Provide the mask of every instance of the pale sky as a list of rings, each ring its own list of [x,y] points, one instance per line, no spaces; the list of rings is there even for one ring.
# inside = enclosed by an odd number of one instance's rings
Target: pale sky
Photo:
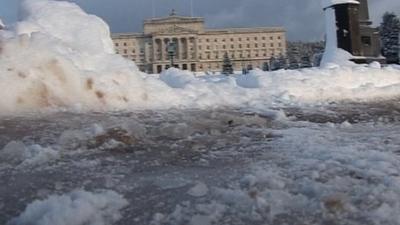
[[[234,27],[282,26],[286,28],[287,32],[288,40],[299,40],[310,41],[323,39],[324,23],[320,0],[193,0],[194,4],[194,15],[197,16],[205,17],[207,27],[213,28]],[[112,32],[142,32],[142,20],[152,17],[153,12],[151,0],[68,0],[78,4],[86,11],[102,18],[110,25]],[[176,9],[178,14],[185,15],[190,15],[190,0],[154,0],[156,16],[160,17],[168,15],[171,9]],[[371,17],[375,24],[379,24],[383,13],[387,11],[395,12],[400,17],[400,0],[369,0]],[[0,0],[0,17],[7,24],[15,22],[18,17],[18,4],[19,0]]]

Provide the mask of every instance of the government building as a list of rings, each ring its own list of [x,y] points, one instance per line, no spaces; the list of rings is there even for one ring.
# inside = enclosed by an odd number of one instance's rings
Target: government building
[[[170,59],[166,48],[171,41],[176,45],[176,54],[174,58],[174,66],[184,70],[189,70],[194,72],[207,71],[217,72],[222,70],[224,55],[227,53],[232,63],[234,70],[241,70],[244,68],[263,68],[264,64],[269,63],[270,57],[278,58],[286,55],[286,33],[284,29],[279,27],[245,28],[207,29],[204,24],[204,18],[179,16],[173,11],[168,17],[160,18],[153,18],[144,21],[144,29],[143,33],[126,33],[112,34],[112,38],[115,46],[116,53],[121,55],[137,64],[140,70],[149,73],[160,73],[170,67]]]

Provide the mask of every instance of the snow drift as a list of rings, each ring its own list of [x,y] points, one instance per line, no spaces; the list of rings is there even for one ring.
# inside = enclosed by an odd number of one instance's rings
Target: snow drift
[[[173,69],[165,72],[156,78],[140,72],[134,63],[113,53],[113,46],[108,26],[100,18],[84,13],[75,3],[47,0],[25,0],[22,6],[23,20],[8,30],[0,31],[0,97],[0,114],[54,109],[81,110],[122,110],[166,108],[177,107],[195,107],[199,108],[227,106],[252,107],[263,107],[278,103],[296,104],[348,100],[369,100],[398,97],[400,93],[400,71],[398,67],[379,68],[381,66],[355,65],[338,66],[344,63],[330,63],[327,67],[292,71],[263,72],[255,69],[249,76],[211,76],[196,78],[190,72]],[[337,55],[331,60],[337,60]]]

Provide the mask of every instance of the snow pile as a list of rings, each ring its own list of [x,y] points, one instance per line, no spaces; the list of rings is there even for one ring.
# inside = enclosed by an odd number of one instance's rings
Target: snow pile
[[[129,204],[121,195],[120,195],[112,191],[106,191],[94,193],[83,191],[73,191],[71,193],[59,196],[55,195],[51,196],[45,200],[37,200],[30,204],[20,216],[11,220],[7,225],[28,225],[32,224],[43,225],[110,225],[121,219],[120,210]]]
[[[340,67],[323,69],[315,68],[298,71],[280,71],[272,73],[267,73],[260,71],[254,71],[250,74],[237,79],[240,86],[257,88],[263,92],[258,93],[260,97],[265,96],[265,100],[272,97],[272,101],[279,102],[284,101],[288,103],[301,102],[306,102],[310,103],[348,100],[351,101],[364,101],[390,98],[400,96],[399,87],[400,89],[400,71],[391,67],[379,69],[375,63],[370,67],[357,66],[353,67]]]
[[[194,80],[195,79],[193,75],[193,74],[188,71],[179,71],[181,70],[174,68],[172,68],[168,70],[163,72],[160,76],[160,79],[164,82],[169,86],[173,88],[182,88],[187,84]]]
[[[16,33],[19,35],[26,34],[31,35],[36,32],[39,32],[58,39],[71,48],[90,54],[114,53],[113,43],[110,39],[110,32],[106,23],[96,16],[88,15],[80,9],[77,5],[66,2],[62,2],[43,0],[26,0],[22,6],[22,14],[25,18],[25,20],[17,24]]]
[[[143,80],[136,66],[132,63],[113,53],[113,46],[109,34],[108,26],[99,18],[86,14],[75,4],[61,1],[35,0],[26,0],[23,4],[24,20],[16,25],[16,29],[5,35],[5,31],[1,32],[0,77],[0,106],[3,112],[22,111],[28,111],[51,107],[61,107],[82,109],[100,109],[125,108],[130,104],[144,101]]]
[[[0,162],[7,163],[16,164],[23,167],[26,166],[32,166],[41,165],[56,160],[60,158],[60,153],[50,148],[46,148],[39,145],[26,146],[21,142],[12,141],[5,146],[0,152]]]
[[[297,104],[337,100],[367,100],[379,98],[394,98],[400,96],[399,68],[392,67],[381,69],[374,66],[355,65],[347,61],[349,56],[336,50],[324,58],[324,68],[293,71],[262,72],[257,69],[248,76],[212,76],[197,78],[187,71],[181,71],[173,68],[156,77],[139,72],[135,64],[113,53],[108,26],[99,18],[85,13],[75,4],[68,2],[45,0],[25,0],[23,6],[24,20],[16,25],[13,31],[0,31],[0,80],[0,114],[46,110],[55,108],[81,111],[92,110],[120,110],[182,108],[201,108],[226,106],[243,107],[266,107],[279,103]]]

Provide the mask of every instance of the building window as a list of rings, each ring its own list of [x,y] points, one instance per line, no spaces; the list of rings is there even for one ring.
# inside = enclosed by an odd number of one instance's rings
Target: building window
[[[223,49],[226,49],[226,45],[223,45]]]
[[[245,39],[248,41],[250,41],[250,38],[248,37]]]
[[[259,39],[256,37],[254,37],[254,40],[257,41]]]
[[[122,44],[125,46],[127,46],[127,43],[125,42]]]
[[[266,44],[264,43],[261,45],[264,47],[266,47]]]
[[[258,48],[258,44],[256,42],[255,47],[256,48]]]
[[[234,45],[231,45],[231,48],[234,49]]]
[[[271,35],[270,40],[273,40],[273,36],[272,37]]]
[[[242,48],[242,44],[239,44],[239,48]]]
[[[115,46],[118,47],[119,45],[119,43],[115,43]]]
[[[270,47],[274,47],[274,44],[272,43],[271,42]]]
[[[242,41],[242,38],[237,39],[240,41]]]
[[[247,48],[250,48],[250,44],[247,44]]]
[[[209,39],[206,39],[206,42],[209,42]]]
[[[280,40],[281,38],[281,36],[278,36],[277,39]]]
[[[282,44],[280,43],[277,44],[279,45],[277,46],[282,47]]]
[[[266,39],[263,35],[262,40],[266,40]]]
[[[218,42],[218,39],[213,40],[216,42]]]
[[[231,40],[232,43],[234,40],[234,38],[229,39]]]
[[[124,53],[125,54],[129,53],[128,52],[125,48]]]

